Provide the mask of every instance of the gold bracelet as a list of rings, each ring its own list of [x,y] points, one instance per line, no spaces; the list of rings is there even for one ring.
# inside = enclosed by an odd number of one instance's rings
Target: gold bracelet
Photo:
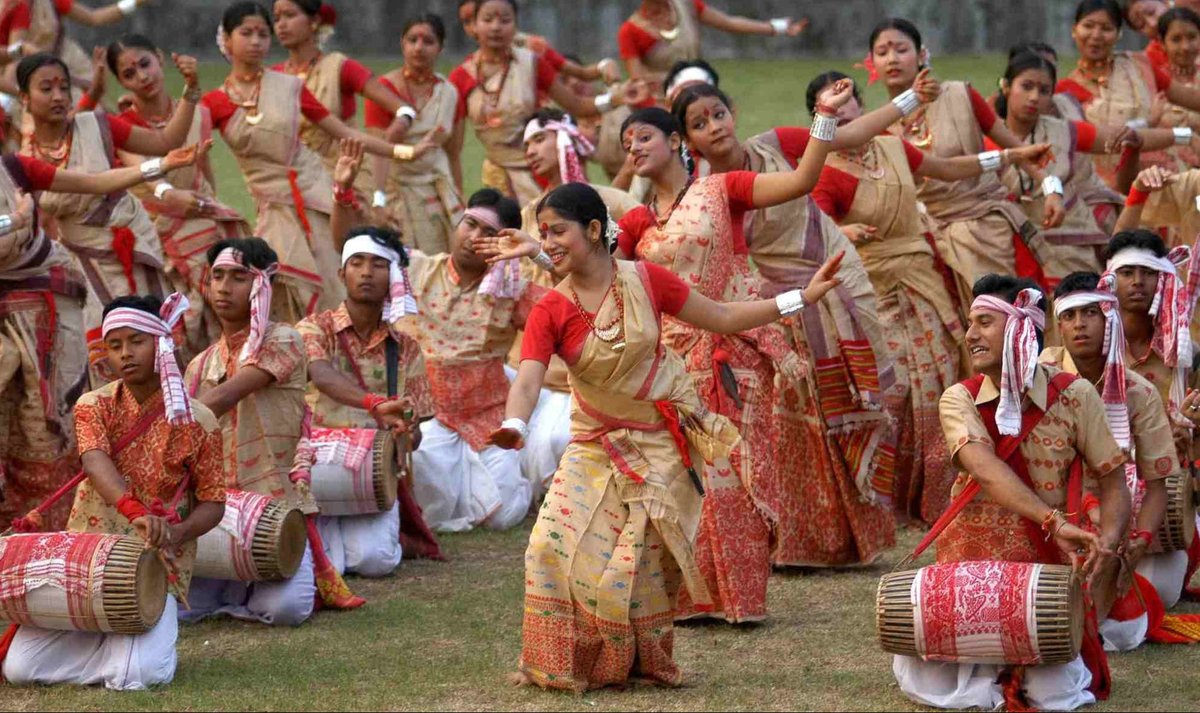
[[[395,144],[393,147],[393,159],[401,161],[412,161],[415,157],[415,150],[413,146],[404,144]]]
[[[193,104],[198,104],[201,98],[202,92],[201,88],[198,86],[193,88],[186,88],[182,96],[183,100]]]

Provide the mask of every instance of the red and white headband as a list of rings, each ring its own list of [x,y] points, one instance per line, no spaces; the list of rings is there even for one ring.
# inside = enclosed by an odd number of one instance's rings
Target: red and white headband
[[[562,121],[549,121],[542,123],[537,117],[529,121],[525,129],[523,142],[528,143],[534,136],[547,131],[556,131],[556,145],[561,179],[564,184],[574,182],[589,183],[581,161],[594,153],[595,147],[580,131],[568,114]]]
[[[105,316],[102,326],[102,336],[106,338],[112,331],[122,328],[128,328],[156,337],[155,371],[159,374],[167,420],[173,424],[192,423],[194,419],[178,363],[175,356],[175,344],[172,337],[172,330],[187,311],[190,303],[185,296],[179,293],[173,293],[164,301],[158,316],[139,309],[129,308],[115,308]]]
[[[1002,364],[1001,383],[997,385],[1000,392],[1000,400],[996,414],[997,428],[1002,435],[1019,435],[1021,428],[1021,400],[1024,394],[1032,385],[1036,369],[1038,353],[1037,331],[1045,329],[1045,313],[1037,304],[1044,297],[1038,289],[1026,288],[1021,291],[1013,304],[989,294],[977,297],[972,304],[971,310],[981,310],[1003,314],[1006,318]]]
[[[411,314],[418,314],[418,310],[407,271],[401,264],[401,256],[396,251],[381,244],[369,235],[357,235],[347,240],[342,250],[342,266],[344,267],[353,255],[365,254],[383,258],[389,261],[389,286],[388,295],[384,305],[384,321],[391,324]]]
[[[479,292],[502,299],[517,299],[523,290],[524,282],[520,273],[520,261],[516,259],[499,261],[489,268],[480,285]],[[466,209],[464,219],[469,218],[498,232],[503,228],[503,223],[497,211],[489,207],[477,206]]]
[[[239,363],[244,364],[253,357],[257,357],[262,345],[269,320],[272,295],[271,276],[277,272],[279,263],[272,263],[267,269],[262,270],[246,264],[243,253],[235,248],[229,247],[219,253],[211,267],[225,267],[238,268],[251,272],[254,278],[250,296],[250,321],[249,334],[239,356]]]

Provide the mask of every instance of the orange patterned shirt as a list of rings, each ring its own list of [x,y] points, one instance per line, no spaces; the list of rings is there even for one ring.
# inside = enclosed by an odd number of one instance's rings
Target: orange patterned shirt
[[[76,404],[74,416],[80,454],[95,450],[109,454],[135,497],[147,505],[157,498],[169,506],[182,486],[184,490],[177,509],[184,518],[197,501],[223,503],[225,499],[225,477],[223,468],[221,435],[217,420],[204,404],[193,400],[191,405],[195,423],[172,426],[162,414],[140,435],[114,456],[113,449],[139,421],[147,410],[161,405],[162,396],[160,391],[141,405],[119,379],[82,396]],[[98,494],[88,480],[78,487],[67,530],[78,532],[97,532],[136,535],[133,526]],[[196,545],[194,541],[175,548],[173,554],[181,582],[171,590],[177,595],[185,594],[190,580]]]
[[[1070,468],[1077,457],[1081,457],[1085,467],[1106,478],[1126,462],[1127,456],[1116,443],[1105,421],[1103,403],[1094,387],[1084,379],[1073,381],[1053,403],[1048,403],[1048,381],[1060,370],[1039,364],[1036,369],[1033,385],[1026,394],[1026,408],[1032,403],[1045,410],[1045,416],[1017,448],[1025,461],[1037,495],[1051,508],[1065,508]],[[1038,561],[1037,552],[1028,537],[1021,517],[997,504],[981,492],[953,521],[938,541],[938,562],[975,560]],[[948,449],[953,459],[966,444],[977,443],[996,448],[977,406],[998,400],[1000,391],[986,376],[977,398],[973,399],[965,386],[957,383],[944,393],[939,404],[939,415]],[[952,489],[952,497],[957,497],[968,482],[969,474],[959,472]]]
[[[309,363],[326,360],[339,372],[346,375],[371,394],[387,394],[386,342],[391,330],[381,322],[365,341],[358,336],[344,303],[336,309],[315,314],[299,322],[295,327],[303,339]],[[433,417],[434,410],[431,392],[420,347],[411,336],[396,333],[395,337],[398,345],[398,395],[410,399],[418,418]],[[365,409],[341,403],[325,395],[310,380],[305,397],[312,411],[314,425],[335,428],[377,428],[376,420]]]

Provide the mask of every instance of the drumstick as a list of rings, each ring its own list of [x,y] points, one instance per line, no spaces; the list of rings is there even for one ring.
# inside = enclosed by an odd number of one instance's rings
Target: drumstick
[[[169,558],[165,552],[159,548],[150,548],[147,542],[147,547],[155,550],[158,558],[167,569],[169,573],[168,580],[173,575],[177,582],[179,578],[179,573],[177,568],[173,559]],[[178,595],[185,610],[190,610],[190,605],[185,594],[181,592]]]

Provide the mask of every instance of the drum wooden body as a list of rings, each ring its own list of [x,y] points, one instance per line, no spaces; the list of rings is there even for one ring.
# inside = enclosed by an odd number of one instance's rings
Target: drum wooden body
[[[1157,534],[1157,538],[1164,552],[1183,551],[1189,548],[1195,535],[1196,525],[1192,478],[1190,473],[1173,473],[1165,479],[1168,492],[1167,508],[1161,525]]]
[[[310,440],[316,452],[316,461],[311,470],[311,490],[323,516],[341,516],[371,514],[390,511],[397,499],[397,473],[396,442],[394,436],[388,431],[370,429],[330,429],[314,428]]]
[[[137,635],[145,633],[157,624],[164,609],[167,593],[167,571],[154,551],[146,549],[140,538],[113,534],[56,532],[12,535],[0,539],[0,619],[12,623],[56,630],[83,631]]]
[[[877,593],[877,632],[882,648],[888,652],[942,662],[1022,665],[1066,664],[1079,655],[1084,617],[1081,587],[1068,566],[1009,562],[983,561],[942,564],[882,576]]]
[[[265,495],[231,490],[227,494],[225,514],[220,524],[199,538],[194,573],[197,577],[238,581],[276,581],[290,578],[296,573],[304,555],[307,535],[303,513]]]

